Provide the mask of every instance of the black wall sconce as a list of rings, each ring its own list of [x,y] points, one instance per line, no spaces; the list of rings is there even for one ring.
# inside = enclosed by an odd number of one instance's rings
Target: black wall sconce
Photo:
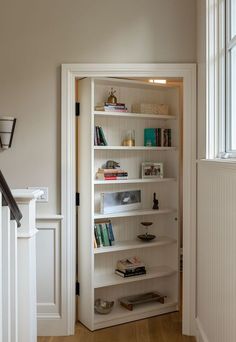
[[[16,119],[14,117],[6,116],[0,116],[0,149],[2,149],[2,150],[10,148],[12,144],[13,136],[15,128],[16,123]]]

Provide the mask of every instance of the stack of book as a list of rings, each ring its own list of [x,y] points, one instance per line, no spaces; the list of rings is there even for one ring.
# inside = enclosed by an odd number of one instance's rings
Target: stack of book
[[[95,108],[95,110],[99,111],[114,112],[126,112],[128,111],[126,105],[123,103],[111,103],[105,102],[104,105],[97,105]]]
[[[120,169],[105,169],[99,168],[96,174],[96,179],[101,180],[121,180],[128,179],[128,172],[124,170]]]
[[[95,221],[94,230],[94,246],[95,248],[102,247],[110,246],[114,245],[115,241],[112,224],[110,220],[106,220],[104,221]]]
[[[95,126],[94,131],[94,145],[97,146],[107,146],[108,144],[103,131],[102,127],[98,126]]]
[[[141,275],[146,274],[146,269],[144,263],[137,257],[135,256],[130,258],[119,260],[117,263],[117,267],[115,271],[116,274],[123,277],[128,277]]]
[[[157,146],[170,147],[171,145],[171,129],[161,128],[145,128],[144,131],[144,146]]]

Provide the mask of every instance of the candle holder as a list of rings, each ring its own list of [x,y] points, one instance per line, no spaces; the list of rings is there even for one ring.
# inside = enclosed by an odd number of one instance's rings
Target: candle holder
[[[146,228],[146,233],[144,234],[138,235],[138,238],[143,241],[147,242],[152,240],[156,238],[156,236],[152,234],[149,234],[148,231],[149,227],[154,224],[152,223],[154,222],[141,222],[141,225],[144,226],[145,230]]]

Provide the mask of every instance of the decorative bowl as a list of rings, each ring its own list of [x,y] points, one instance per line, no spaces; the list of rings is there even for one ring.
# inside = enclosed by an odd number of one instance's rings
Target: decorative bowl
[[[138,235],[138,238],[143,241],[146,241],[147,242],[152,240],[156,238],[156,236],[151,234],[140,234],[142,235]]]
[[[96,301],[95,299],[95,303],[94,308],[97,313],[102,314],[106,314],[110,313],[114,305],[114,301],[106,301],[101,299],[97,299]]]

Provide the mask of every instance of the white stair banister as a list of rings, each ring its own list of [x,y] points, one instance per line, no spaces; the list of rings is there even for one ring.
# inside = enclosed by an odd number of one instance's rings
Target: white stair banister
[[[12,190],[12,193],[23,216],[21,223],[21,227],[17,229],[17,247],[18,251],[17,253],[18,275],[18,342],[37,342],[37,329],[36,306],[36,241],[35,241],[37,230],[35,226],[36,199],[43,193],[39,190],[27,190]]]

